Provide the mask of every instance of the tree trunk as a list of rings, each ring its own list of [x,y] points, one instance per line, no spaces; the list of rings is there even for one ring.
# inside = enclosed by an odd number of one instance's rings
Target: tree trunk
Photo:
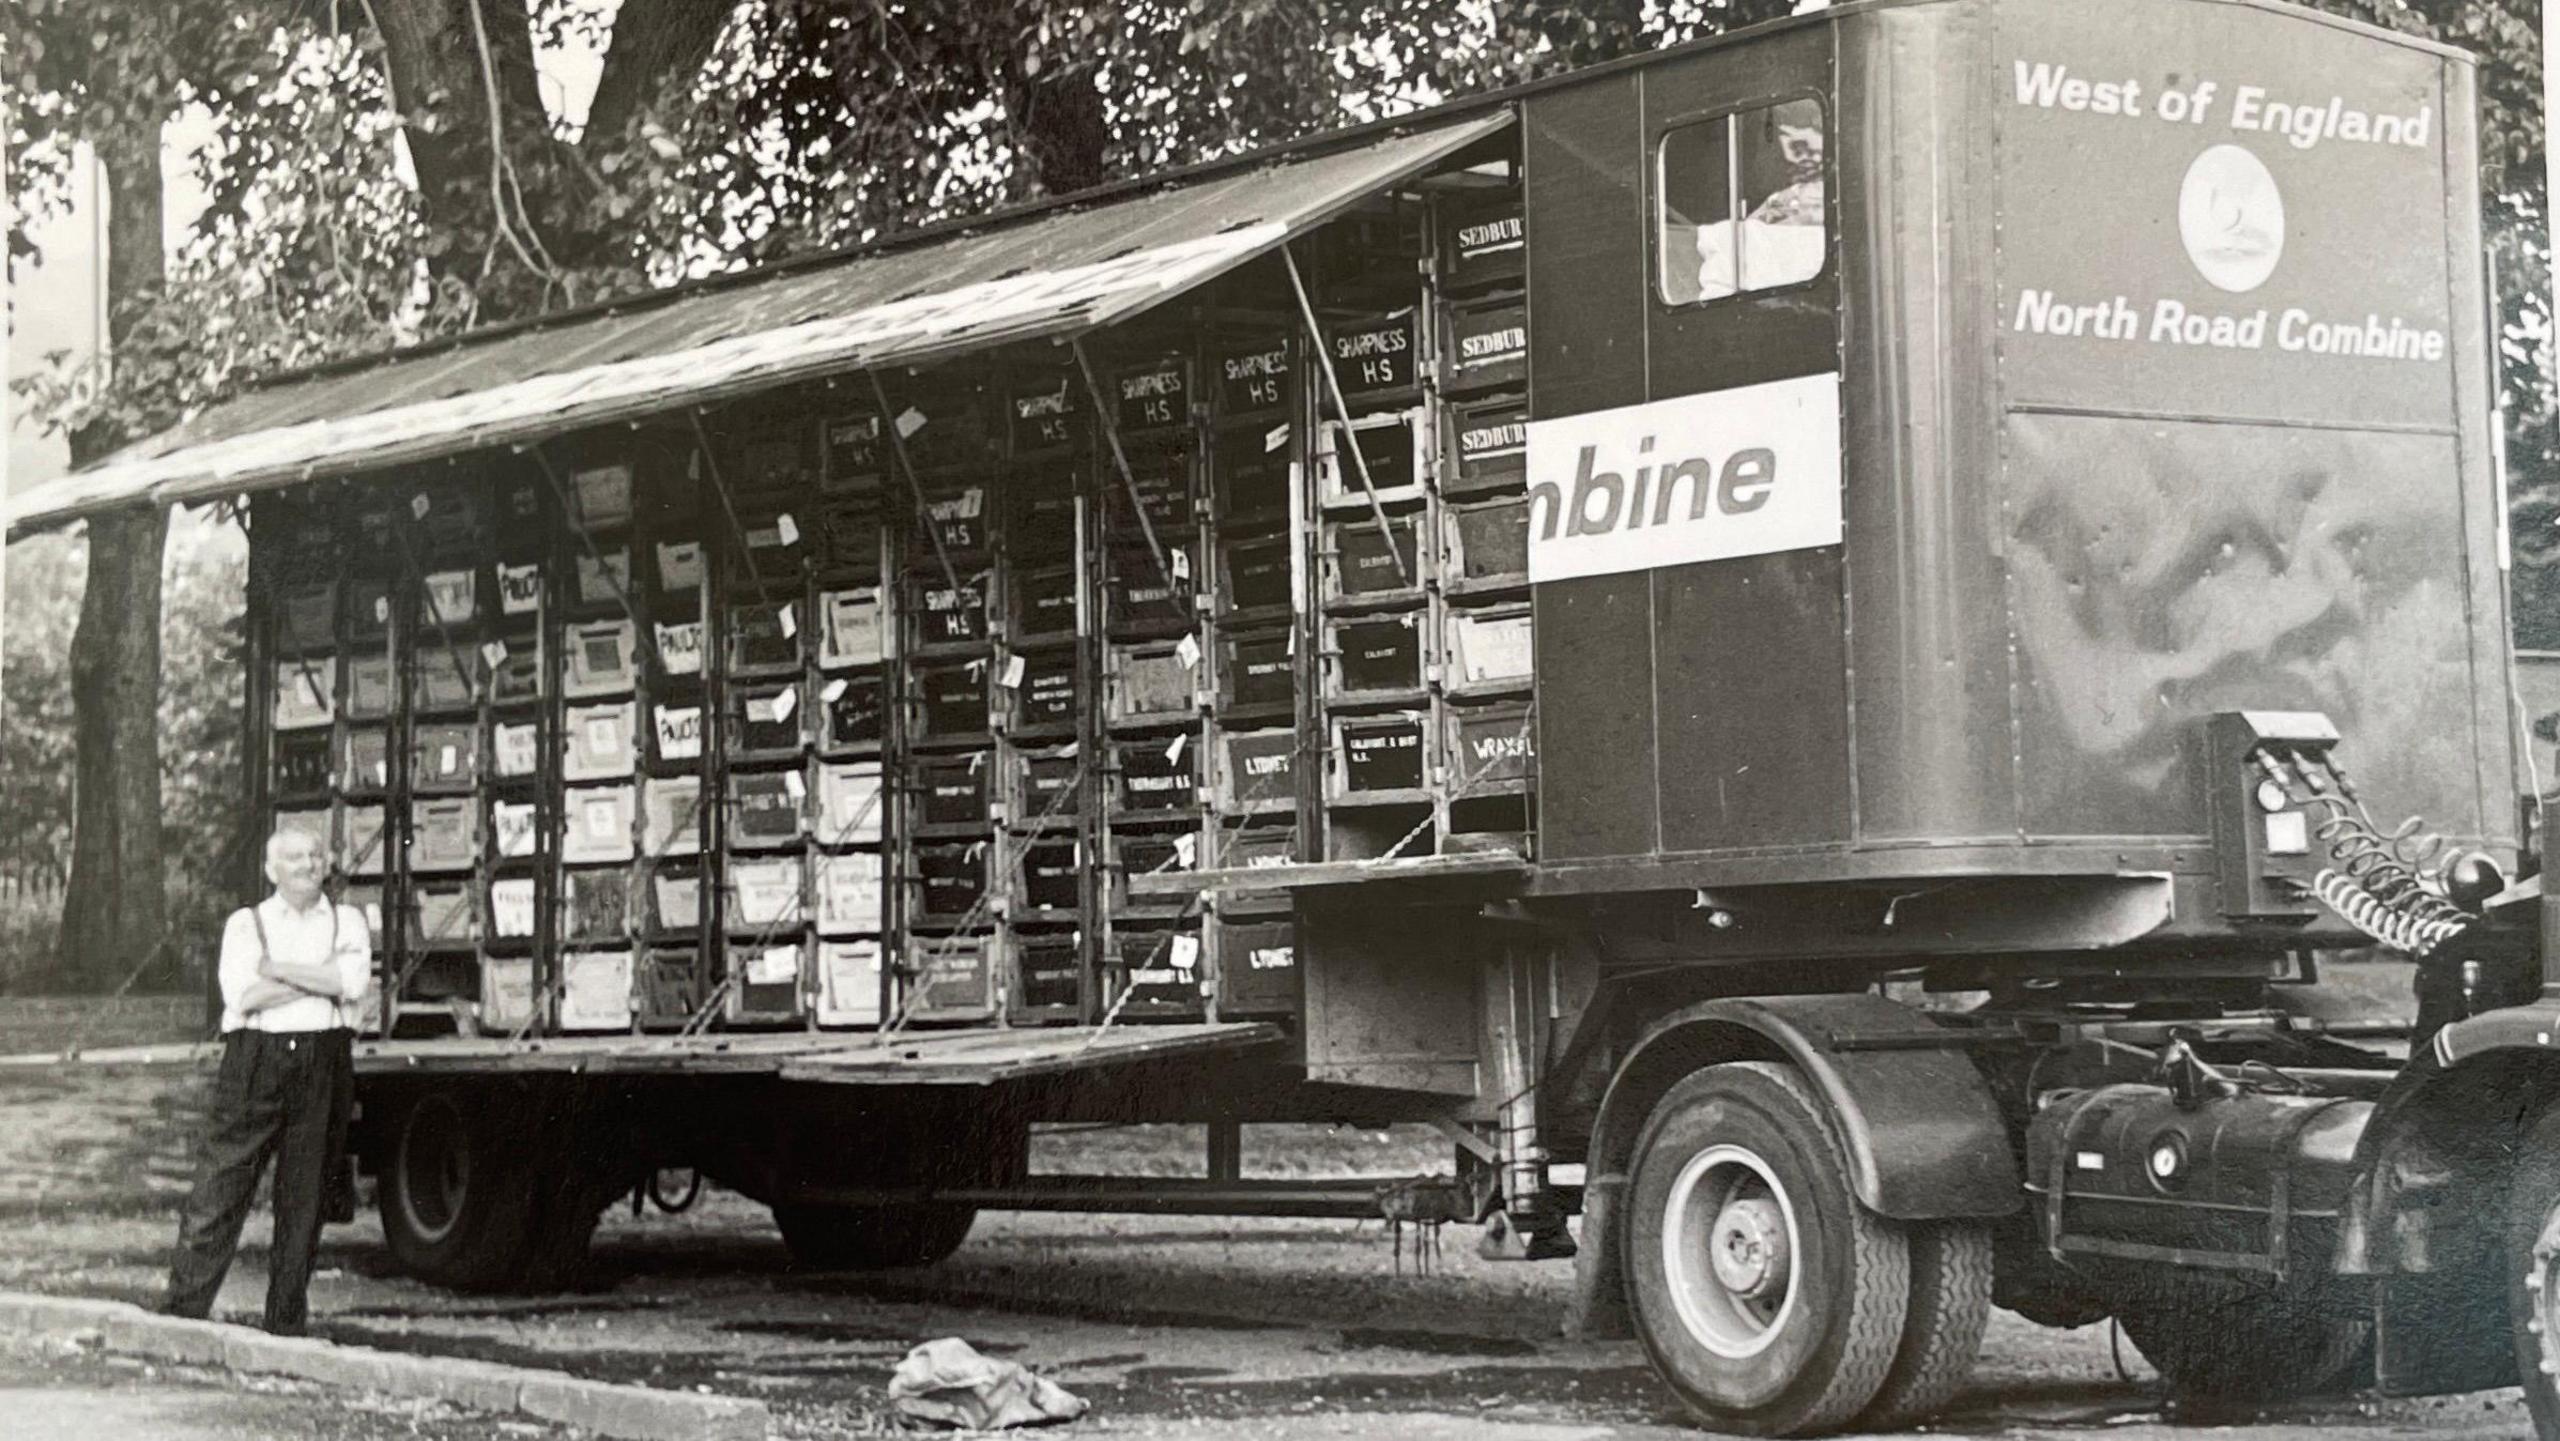
[[[54,960],[55,984],[86,989],[110,989],[159,955],[163,966],[175,952],[161,953],[166,910],[158,724],[165,512],[155,505],[93,517],[87,526],[88,573],[71,651],[75,754],[72,859]],[[159,139],[155,125],[148,135],[101,147],[107,175],[110,346],[164,278]],[[72,435],[72,461],[85,465],[126,439],[93,426]]]
[[[1044,193],[1056,197],[1096,187],[1106,179],[1106,150],[1109,132],[1104,104],[1091,68],[1048,71],[1036,80],[1025,80],[1012,73],[1008,102]]]
[[[725,27],[730,7],[696,0],[624,0],[614,19],[609,46],[581,138],[581,147],[589,151],[618,143],[633,120],[671,99],[682,103]]]
[[[75,742],[72,862],[55,959],[55,982],[64,989],[110,990],[148,962],[165,966],[174,951],[152,960],[162,941],[166,915],[157,722],[160,663],[160,599],[165,513],[154,505],[95,516],[87,526],[88,576],[70,654]]]
[[[502,124],[539,125],[542,112],[531,64],[526,12],[522,5],[486,4],[474,26],[473,7],[482,0],[373,0],[367,8],[382,39],[393,104],[400,115],[423,204],[434,223],[485,235],[495,208],[490,188],[489,72],[497,75]],[[486,35],[490,63],[483,67],[481,40]]]
[[[558,139],[540,93],[527,6],[517,0],[372,0],[368,7],[384,44],[386,70],[429,222],[460,237],[462,242],[431,261],[439,270],[457,271],[479,282],[483,256],[494,260],[496,274],[525,268],[566,271],[600,262],[617,236],[594,212],[595,183],[580,149]],[[616,16],[585,133],[599,148],[617,144],[636,117],[668,94],[680,94],[700,70],[728,17],[730,7],[704,0],[625,0]],[[503,151],[503,167],[492,167],[493,144]],[[499,303],[528,299],[498,292]]]

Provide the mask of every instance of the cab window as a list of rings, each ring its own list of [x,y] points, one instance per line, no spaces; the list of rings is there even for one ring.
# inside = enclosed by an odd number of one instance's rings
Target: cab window
[[[1659,291],[1665,303],[1683,305],[1806,282],[1820,275],[1828,252],[1823,117],[1818,101],[1802,97],[1671,129],[1663,135],[1657,153]]]

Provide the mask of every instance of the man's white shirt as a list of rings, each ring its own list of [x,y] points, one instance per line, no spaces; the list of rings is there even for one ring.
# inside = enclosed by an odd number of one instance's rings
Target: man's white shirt
[[[361,911],[320,898],[305,910],[296,911],[277,893],[253,907],[234,911],[226,924],[220,951],[219,978],[225,1005],[221,1028],[225,1033],[242,1028],[274,1033],[312,1032],[356,1025],[360,1019],[372,961],[370,933]],[[333,963],[338,969],[342,995],[336,999],[308,994],[252,1013],[243,1013],[238,1002],[258,979],[262,955],[270,953],[279,961],[302,965]],[[262,950],[258,927],[263,922],[267,947]]]

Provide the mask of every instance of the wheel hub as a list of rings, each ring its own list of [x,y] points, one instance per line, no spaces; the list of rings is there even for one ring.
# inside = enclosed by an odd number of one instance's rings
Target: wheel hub
[[[1783,1287],[1788,1274],[1790,1257],[1784,1216],[1776,1202],[1767,1196],[1743,1197],[1730,1198],[1716,1219],[1710,1244],[1710,1262],[1717,1281],[1744,1300],[1765,1300]]]
[[[1738,1360],[1760,1354],[1784,1331],[1797,1300],[1796,1273],[1801,1247],[1794,1204],[1769,1163],[1746,1147],[1722,1144],[1706,1147],[1684,1165],[1665,1200],[1661,1246],[1672,1302],[1684,1326],[1701,1346],[1717,1356]]]

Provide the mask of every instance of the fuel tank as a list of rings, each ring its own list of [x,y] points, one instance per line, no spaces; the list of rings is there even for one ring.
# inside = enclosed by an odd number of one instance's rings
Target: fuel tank
[[[2204,1097],[2186,1106],[2164,1085],[2129,1083],[2052,1094],[2028,1128],[2028,1191],[2035,1197],[2043,1242],[2055,1258],[2114,1258],[2283,1277],[2297,1266],[2324,1267],[2353,1178],[2356,1145],[2374,1107],[2366,1100],[2255,1091]]]

